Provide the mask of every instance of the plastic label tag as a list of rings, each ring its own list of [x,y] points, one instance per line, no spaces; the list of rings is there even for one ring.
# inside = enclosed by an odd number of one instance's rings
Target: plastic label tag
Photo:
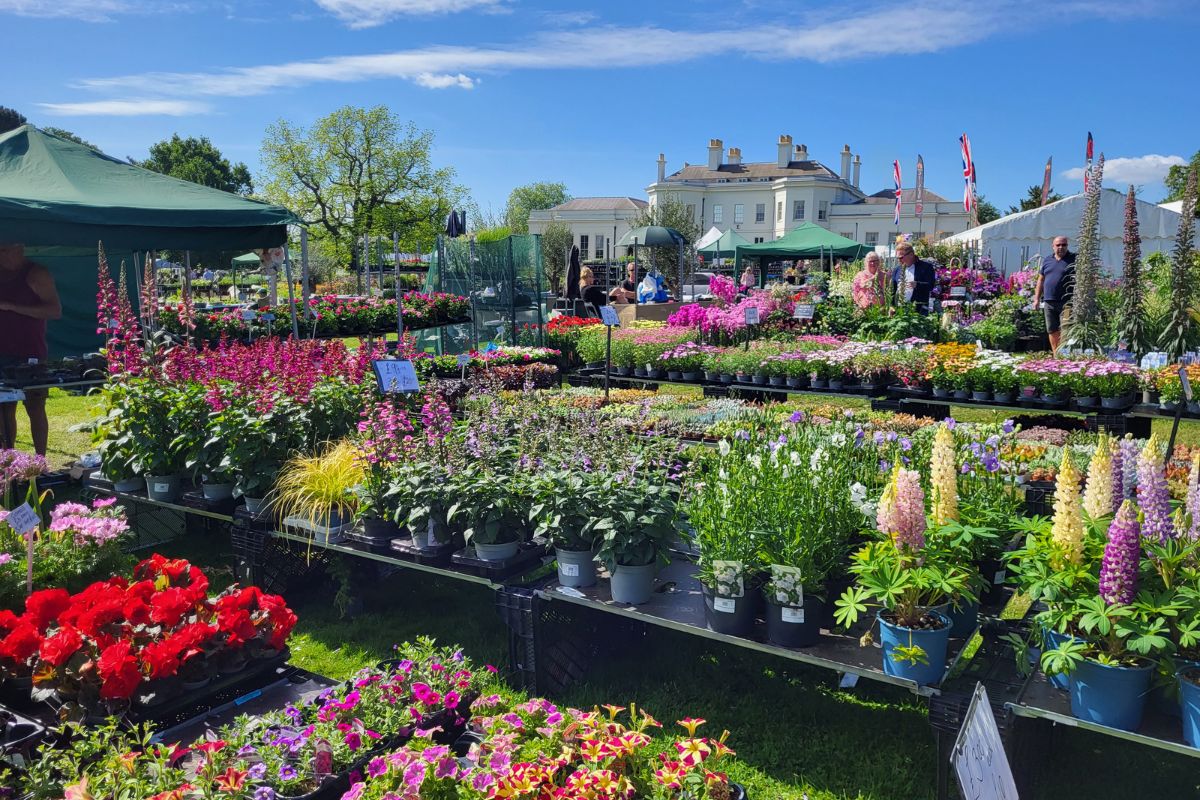
[[[273,321],[277,318],[273,313],[267,313],[262,314],[260,318],[264,321],[269,322]]]
[[[792,624],[803,624],[805,621],[805,609],[801,608],[794,608],[785,606],[781,608],[782,622]]]
[[[322,776],[332,774],[332,747],[328,741],[322,739],[317,741],[314,747],[313,762],[313,773],[317,776]]]
[[[564,577],[579,577],[579,565],[575,564],[561,563],[560,561],[559,568]]]
[[[0,403],[16,403],[25,399],[25,393],[21,390],[16,390],[0,389]]]
[[[714,599],[714,609],[716,612],[727,613],[735,613],[736,609],[736,600],[731,598],[724,598],[718,597]]]
[[[993,577],[993,581],[994,585],[1000,585],[1004,583],[1006,579],[1006,571],[1002,569],[999,571],[997,571]]]
[[[612,327],[615,326],[620,327],[619,315],[614,307],[606,305],[600,307],[601,320],[604,325]]]
[[[466,353],[458,354],[457,360],[457,364],[459,367],[463,367],[469,364],[471,359],[470,355]]]
[[[153,486],[153,491],[157,493],[166,493],[170,491],[170,483],[156,482]]]
[[[40,522],[39,517],[28,503],[24,503],[9,513],[5,521],[17,534],[23,535],[34,529]]]

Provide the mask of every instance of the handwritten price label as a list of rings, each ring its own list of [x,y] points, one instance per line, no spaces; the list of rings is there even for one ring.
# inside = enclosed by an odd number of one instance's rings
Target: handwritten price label
[[[22,505],[10,512],[5,521],[13,531],[20,535],[24,535],[35,528],[40,523],[40,519],[36,513],[28,503],[23,503]]]

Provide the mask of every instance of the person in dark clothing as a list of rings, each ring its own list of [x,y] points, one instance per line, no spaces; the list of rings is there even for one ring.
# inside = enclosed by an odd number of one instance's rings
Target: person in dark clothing
[[[1042,305],[1048,336],[1052,349],[1056,354],[1061,340],[1061,324],[1064,308],[1070,301],[1074,286],[1076,256],[1068,250],[1069,239],[1063,235],[1053,239],[1053,254],[1043,257],[1040,273],[1035,287],[1033,306],[1035,311]]]
[[[609,294],[614,303],[637,303],[637,296],[638,282],[637,277],[638,267],[637,262],[629,262],[627,269],[627,279],[618,286],[613,288]]]
[[[591,304],[598,309],[603,306],[608,304],[608,297],[602,288],[595,285],[595,277],[593,271],[588,267],[582,267],[580,274],[579,285],[581,297],[584,301]]]
[[[53,277],[45,267],[26,258],[23,243],[0,243],[0,366],[44,363],[48,357],[46,330],[47,321],[60,318],[63,313]],[[49,428],[45,407],[47,392],[43,389],[25,390],[24,407],[29,418],[34,449],[40,455],[46,455]],[[17,428],[15,403],[0,404],[0,446],[14,448]]]
[[[896,246],[896,253],[899,263],[893,270],[891,276],[892,284],[895,288],[895,302],[913,302],[921,313],[928,314],[930,309],[930,298],[936,279],[934,264],[917,258],[912,245],[907,242],[902,242]]]

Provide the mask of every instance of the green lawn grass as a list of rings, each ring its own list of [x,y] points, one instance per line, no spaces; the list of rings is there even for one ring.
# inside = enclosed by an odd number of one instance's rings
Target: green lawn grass
[[[50,425],[47,453],[47,458],[53,468],[61,467],[91,449],[90,433],[78,428],[93,421],[101,412],[99,397],[93,395],[72,393],[61,389],[51,389],[47,403],[47,409]],[[28,422],[23,406],[18,405],[17,414],[18,433],[16,444],[18,449],[33,451]]]

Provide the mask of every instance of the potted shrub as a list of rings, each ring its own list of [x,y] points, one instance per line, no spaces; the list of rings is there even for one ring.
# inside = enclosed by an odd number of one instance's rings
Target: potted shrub
[[[451,502],[449,477],[441,464],[431,460],[419,457],[397,465],[388,494],[388,502],[394,505],[394,519],[397,525],[408,528],[415,548],[426,550],[451,542],[451,535],[447,520],[447,515]]]
[[[944,673],[952,622],[947,615],[933,609],[955,596],[972,600],[971,568],[962,563],[962,552],[933,537],[926,538],[925,498],[918,473],[896,465],[879,502],[876,527],[880,538],[865,545],[853,558],[850,570],[855,575],[855,585],[847,589],[837,602],[835,616],[841,626],[850,627],[872,606],[877,607],[884,672],[923,685],[938,683]]]
[[[489,561],[502,561],[514,557],[528,536],[529,501],[522,485],[524,473],[518,471],[502,476],[479,464],[470,464],[450,475],[448,489],[453,501],[447,512],[446,519],[449,524],[462,527],[467,544],[473,548],[479,558]]]
[[[555,549],[559,583],[564,586],[580,588],[589,587],[596,583],[596,544],[600,534],[597,525],[602,518],[597,512],[604,507],[603,484],[595,479],[598,473],[587,473],[564,468],[543,471],[531,481],[531,504],[528,518],[536,524],[535,534],[549,540]]]
[[[121,424],[127,427],[130,435],[129,444],[134,459],[142,468],[147,485],[147,494],[152,499],[173,503],[178,497],[190,439],[198,434],[194,411],[201,400],[199,387],[176,388],[148,378],[127,380],[122,399],[124,410]]]
[[[134,434],[124,418],[124,407],[120,396],[123,392],[123,384],[111,384],[105,388],[104,393],[108,409],[95,427],[92,437],[101,459],[102,476],[113,483],[114,490],[121,492],[133,492],[141,490],[146,485],[143,476],[145,472],[139,458],[140,451],[134,444]]]
[[[210,424],[210,437],[223,442],[222,469],[227,469],[235,480],[235,493],[244,498],[247,512],[254,513],[260,512],[279,472],[293,451],[304,445],[303,432],[296,423],[302,410],[289,399],[278,398],[269,410],[261,411],[248,401],[234,402],[212,416]]]
[[[399,526],[396,521],[397,495],[390,492],[395,468],[400,461],[416,454],[406,452],[404,436],[414,430],[407,413],[388,396],[369,402],[364,408],[358,427],[358,456],[363,474],[363,481],[354,489],[358,499],[358,518],[361,522],[364,536],[375,541],[389,541],[399,535]]]
[[[978,363],[965,373],[967,383],[971,392],[971,399],[976,402],[987,402],[992,399],[993,371],[990,365]]]
[[[1096,386],[1103,408],[1113,410],[1125,409],[1133,404],[1141,382],[1141,372],[1135,365],[1106,361],[1089,362],[1086,368],[1086,373]]]
[[[613,601],[635,605],[647,602],[651,597],[657,566],[667,564],[669,548],[681,532],[677,513],[678,487],[667,480],[664,474],[642,467],[631,481],[624,476],[605,476],[601,491],[605,501],[604,507],[595,512],[603,515],[596,526],[601,535],[597,556],[606,566],[610,575],[610,589]]]
[[[1159,403],[1159,394],[1157,382],[1157,373],[1153,370],[1147,370],[1140,373],[1140,383],[1142,391],[1142,404],[1154,405]]]
[[[358,507],[359,501],[356,491],[364,479],[364,470],[355,445],[347,440],[327,446],[314,455],[296,455],[289,459],[280,471],[276,485],[268,497],[269,504],[284,524],[301,528],[312,534],[323,534],[327,542],[350,522]]]
[[[1012,367],[1004,367],[993,370],[991,376],[993,399],[996,404],[1009,404],[1013,403],[1020,388],[1020,382],[1015,371]]]

